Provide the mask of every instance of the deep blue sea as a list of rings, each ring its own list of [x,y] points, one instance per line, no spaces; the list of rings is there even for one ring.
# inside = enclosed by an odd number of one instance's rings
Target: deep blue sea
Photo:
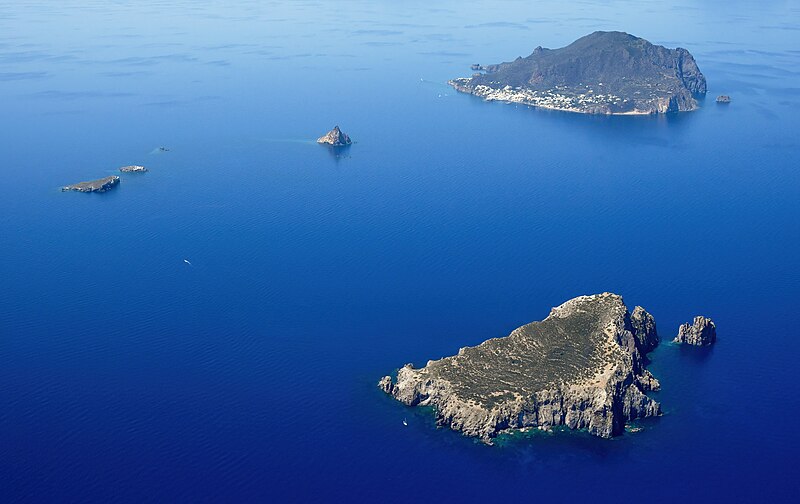
[[[800,399],[797,365],[800,346],[800,1],[452,1],[221,2],[203,1],[4,1],[0,5],[0,154],[0,501],[11,502],[507,502],[591,500],[595,502],[787,502],[797,499]],[[546,316],[552,307],[580,294],[621,293],[630,308],[639,303],[655,316],[663,343],[651,356],[665,414],[636,433],[605,441],[582,433],[541,434],[488,447],[435,425],[430,411],[405,407],[381,393],[375,382],[408,361],[420,365]],[[470,74],[469,64],[508,61],[542,46],[559,47],[595,30],[624,30],[664,46],[689,48],[708,80],[709,94],[699,111],[666,117],[596,117],[492,103],[454,92],[445,81]],[[715,319],[720,342],[708,351],[669,345],[678,327],[699,313]],[[59,186],[109,175],[128,164],[144,164],[150,173],[123,175],[120,187],[105,194],[62,193]],[[355,140],[354,146],[337,156],[313,140],[337,124]],[[733,96],[729,107],[713,103],[719,93]]]

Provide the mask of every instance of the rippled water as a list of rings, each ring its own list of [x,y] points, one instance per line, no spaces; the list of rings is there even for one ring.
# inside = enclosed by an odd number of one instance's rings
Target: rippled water
[[[0,201],[0,493],[5,501],[346,501],[596,499],[787,501],[799,490],[791,468],[800,440],[792,420],[800,411],[796,381],[798,272],[800,49],[800,6],[794,2],[679,2],[548,2],[236,2],[97,2],[7,2],[0,6],[1,171],[6,190]],[[421,364],[545,316],[551,307],[577,295],[613,290],[654,313],[664,341],[699,312],[717,321],[720,341],[710,352],[663,345],[652,355],[665,415],[636,433],[607,442],[578,433],[511,440],[491,449],[434,426],[430,412],[404,408],[374,387],[378,378],[408,361]],[[670,117],[591,117],[483,102],[447,88],[446,79],[469,74],[470,63],[493,63],[529,54],[536,45],[558,47],[596,29],[621,29],[662,44],[689,48],[709,81],[709,95],[699,112]],[[106,195],[60,193],[60,185],[108,175],[127,164],[145,164],[150,173],[124,175],[121,186]],[[337,157],[312,141],[338,123],[357,143]],[[718,93],[734,97],[728,107],[712,103]]]

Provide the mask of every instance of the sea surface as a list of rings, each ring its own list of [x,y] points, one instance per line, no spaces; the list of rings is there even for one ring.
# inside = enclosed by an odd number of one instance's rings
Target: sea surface
[[[789,502],[798,496],[800,301],[800,9],[798,1],[402,1],[271,2],[151,1],[5,1],[0,4],[0,176],[0,500],[7,502],[515,502],[530,501]],[[650,368],[662,382],[663,417],[641,424],[642,431],[605,441],[579,432],[505,438],[492,448],[435,425],[431,411],[403,406],[376,388],[378,379],[410,361],[418,366],[546,316],[551,308],[573,297],[607,291],[622,294],[630,308],[641,304],[655,316],[662,340]],[[528,55],[536,46],[559,47],[595,30],[624,30],[664,46],[689,48],[708,80],[709,94],[697,112],[663,117],[596,117],[481,101],[448,88],[446,79],[470,75],[470,63],[494,63]],[[720,342],[709,350],[670,345],[680,325],[700,313],[715,319]],[[121,186],[105,194],[62,193],[59,186],[113,174],[127,164],[144,164],[149,174],[122,174]],[[356,143],[338,155],[313,141],[337,123]],[[719,93],[733,96],[728,107],[713,103]]]

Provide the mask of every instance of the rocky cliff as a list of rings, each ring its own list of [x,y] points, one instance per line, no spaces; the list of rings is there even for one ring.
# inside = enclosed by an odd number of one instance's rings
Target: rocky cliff
[[[517,328],[507,337],[490,339],[477,346],[460,349],[457,355],[429,362],[422,369],[415,369],[410,363],[399,369],[395,381],[388,375],[380,380],[378,387],[408,406],[431,405],[435,409],[438,423],[488,442],[504,430],[536,427],[547,429],[556,426],[587,430],[594,435],[607,438],[623,433],[625,424],[631,420],[660,414],[660,405],[644,393],[659,388],[658,381],[645,368],[645,354],[659,343],[655,323],[650,314],[638,306],[630,314],[619,295],[606,293],[575,298],[553,309],[546,319]]]
[[[623,32],[595,32],[559,49],[536,48],[530,56],[509,62],[484,67],[486,73],[451,80],[450,84],[459,91],[473,94],[485,99],[520,103],[539,107],[595,114],[646,114],[688,111],[699,107],[695,97],[706,93],[706,80],[692,56],[685,48],[669,49]]]
[[[707,346],[716,343],[716,327],[713,321],[703,316],[696,316],[692,324],[687,323],[680,325],[678,334],[673,340],[674,343],[683,343],[698,346]]]

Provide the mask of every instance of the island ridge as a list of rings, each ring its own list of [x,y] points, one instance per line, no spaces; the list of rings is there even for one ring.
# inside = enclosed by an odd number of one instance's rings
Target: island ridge
[[[515,61],[486,66],[472,65],[473,69],[486,70],[467,78],[457,78],[448,82],[458,91],[475,95],[490,101],[503,101],[551,109],[592,114],[650,114],[689,111],[699,108],[697,97],[705,95],[707,89],[706,80],[689,51],[681,48],[669,49],[623,32],[606,32],[598,31],[577,40],[568,46],[558,49],[537,48],[526,58],[519,57]]]

